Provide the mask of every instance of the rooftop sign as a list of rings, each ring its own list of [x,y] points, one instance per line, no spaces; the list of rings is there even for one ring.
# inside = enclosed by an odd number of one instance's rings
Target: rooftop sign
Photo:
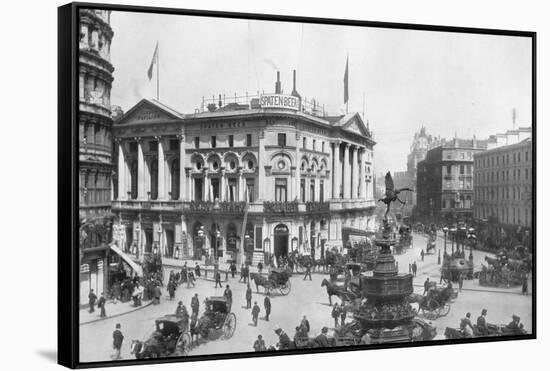
[[[288,109],[298,111],[300,108],[300,99],[296,97],[288,95],[276,94],[262,94],[260,97],[260,108],[277,108]]]

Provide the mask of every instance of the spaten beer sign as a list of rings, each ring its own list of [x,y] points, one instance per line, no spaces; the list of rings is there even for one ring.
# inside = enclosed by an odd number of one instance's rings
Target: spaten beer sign
[[[278,94],[264,94],[260,96],[260,108],[276,108],[289,109],[297,111],[300,109],[300,102],[299,98],[293,96]]]

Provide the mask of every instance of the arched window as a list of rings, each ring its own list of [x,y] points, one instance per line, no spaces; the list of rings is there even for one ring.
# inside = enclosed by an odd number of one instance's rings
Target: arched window
[[[131,165],[130,175],[131,177],[131,198],[133,199],[137,199],[138,195],[138,184],[137,180],[138,176],[138,170],[137,161],[134,160]]]
[[[171,168],[171,200],[175,200],[179,199],[180,177],[180,168],[179,159],[176,159],[172,161]]]

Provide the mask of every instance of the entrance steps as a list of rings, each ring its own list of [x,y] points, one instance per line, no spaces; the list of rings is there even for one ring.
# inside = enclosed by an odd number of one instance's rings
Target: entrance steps
[[[260,262],[264,263],[264,255],[263,251],[255,251],[253,252],[252,261],[252,266],[257,266],[258,262]]]

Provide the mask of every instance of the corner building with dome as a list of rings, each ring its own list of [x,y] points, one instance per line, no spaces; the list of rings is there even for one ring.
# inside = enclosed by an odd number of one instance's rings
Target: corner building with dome
[[[140,256],[158,250],[164,257],[201,259],[207,256],[218,256],[223,262],[234,258],[240,264],[248,258],[255,264],[259,261],[268,262],[271,256],[286,256],[294,251],[303,254],[314,252],[316,258],[322,258],[328,249],[335,248],[342,250],[342,227],[374,230],[373,167],[373,139],[368,127],[358,113],[333,116],[323,113],[316,104],[310,104],[294,91],[292,95],[281,94],[279,81],[275,93],[231,99],[231,104],[221,100],[205,105],[192,114],[183,114],[154,99],[143,99],[114,123],[116,180],[114,184],[112,208],[117,235],[117,244],[126,252]]]

